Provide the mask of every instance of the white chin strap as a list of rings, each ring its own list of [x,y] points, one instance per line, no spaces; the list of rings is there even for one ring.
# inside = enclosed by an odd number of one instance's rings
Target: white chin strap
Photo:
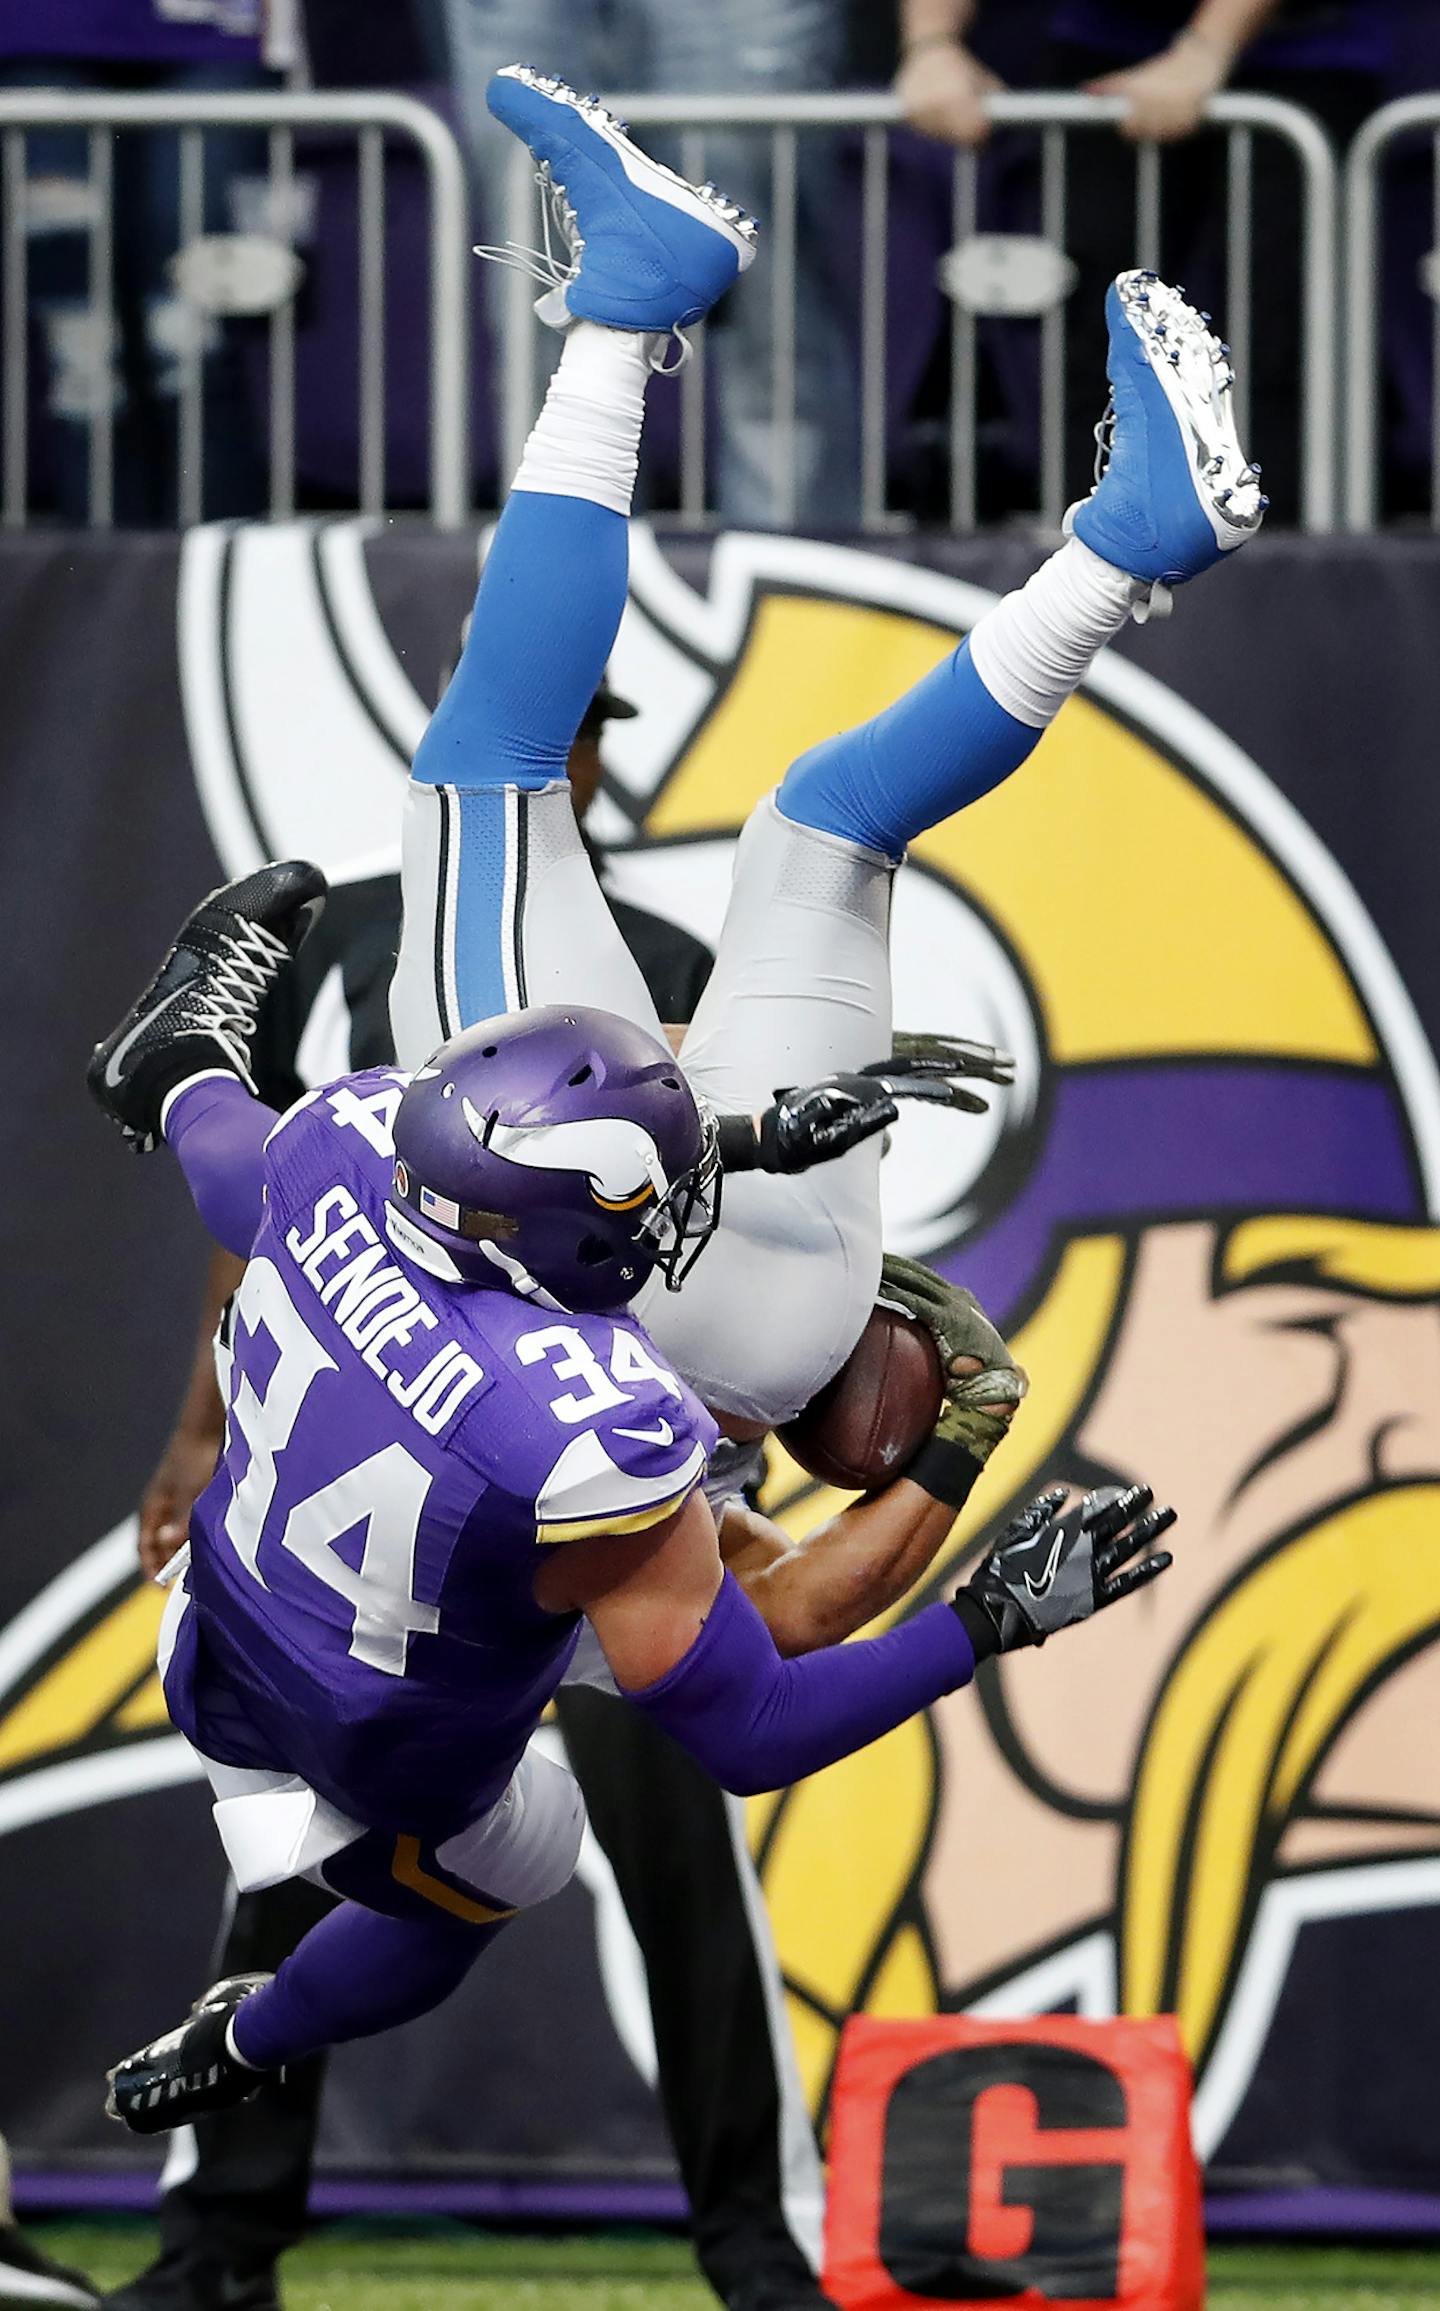
[[[418,1226],[396,1205],[386,1202],[385,1223],[390,1240],[407,1260],[449,1285],[474,1285],[475,1278],[462,1269],[446,1247]],[[480,1241],[474,1248],[501,1272],[510,1287],[545,1308],[566,1314],[566,1305],[548,1292],[520,1262],[509,1257],[495,1243]]]
[[[417,1226],[395,1205],[387,1202],[385,1209],[386,1231],[395,1247],[410,1261],[446,1283],[461,1284],[469,1281],[445,1247]]]

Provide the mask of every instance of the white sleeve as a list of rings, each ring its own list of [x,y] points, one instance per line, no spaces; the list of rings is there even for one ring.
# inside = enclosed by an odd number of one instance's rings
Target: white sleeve
[[[536,1495],[537,1539],[543,1543],[562,1543],[605,1533],[620,1535],[640,1530],[676,1511],[700,1481],[706,1465],[705,1445],[687,1429],[676,1435],[667,1419],[660,1419],[655,1433],[642,1440],[649,1446],[637,1467],[625,1468],[608,1452],[603,1435],[591,1428],[575,1436],[565,1446]]]

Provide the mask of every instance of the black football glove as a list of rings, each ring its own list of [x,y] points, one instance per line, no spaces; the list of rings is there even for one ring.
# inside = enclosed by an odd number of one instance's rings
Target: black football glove
[[[777,1174],[796,1174],[845,1154],[895,1121],[898,1109],[888,1086],[859,1074],[840,1073],[807,1087],[778,1091],[773,1104],[757,1120],[747,1116],[725,1116],[719,1122],[719,1144],[722,1167],[728,1173],[759,1170]]]
[[[886,1083],[894,1097],[925,1101],[969,1113],[987,1113],[989,1101],[961,1087],[961,1079],[975,1079],[1003,1088],[1013,1084],[1016,1063],[1010,1055],[986,1044],[943,1035],[896,1032],[890,1057],[866,1064],[859,1072]]]
[[[1176,1521],[1171,1507],[1152,1508],[1148,1487],[1098,1489],[1066,1508],[1064,1489],[1057,1488],[1040,1497],[1012,1521],[952,1602],[980,1655],[1042,1644],[1054,1632],[1082,1621],[1157,1578],[1173,1561],[1169,1551],[1149,1552],[1154,1541]]]
[[[774,1104],[754,1123],[749,1117],[725,1117],[720,1124],[721,1161],[726,1172],[757,1170],[792,1175],[839,1157],[896,1122],[899,1100],[920,1101],[972,1113],[986,1113],[988,1101],[962,1088],[956,1078],[972,1076],[1003,1087],[1013,1079],[1014,1061],[992,1047],[945,1036],[896,1034],[891,1056],[851,1072],[838,1072],[811,1086],[776,1090]]]
[[[760,1116],[758,1126],[758,1168],[774,1173],[795,1174],[841,1156],[894,1123],[899,1111],[889,1086],[856,1073],[838,1073],[812,1086],[777,1091],[773,1105]]]

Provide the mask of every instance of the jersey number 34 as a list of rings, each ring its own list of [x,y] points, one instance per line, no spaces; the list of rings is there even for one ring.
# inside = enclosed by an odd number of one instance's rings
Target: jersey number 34
[[[421,1514],[433,1476],[400,1442],[392,1442],[294,1503],[286,1515],[278,1540],[351,1609],[350,1656],[386,1674],[404,1676],[410,1634],[438,1629],[438,1609],[413,1597],[415,1551]],[[261,1586],[269,1586],[259,1563],[260,1546],[279,1483],[278,1457],[292,1440],[314,1381],[336,1365],[297,1312],[273,1263],[262,1257],[250,1261],[236,1297],[235,1316],[250,1333],[263,1326],[278,1354],[262,1395],[232,1357],[223,1358],[221,1375],[231,1422],[249,1450],[249,1463],[224,1516],[223,1529],[243,1566]],[[339,1554],[335,1543],[363,1527],[364,1543],[358,1571]]]

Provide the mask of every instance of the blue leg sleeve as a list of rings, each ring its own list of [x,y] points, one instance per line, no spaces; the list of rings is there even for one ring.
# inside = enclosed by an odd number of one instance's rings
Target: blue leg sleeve
[[[532,1002],[583,1000],[655,1027],[653,1007],[594,878],[576,826],[564,777],[573,738],[603,674],[626,601],[629,527],[622,516],[586,500],[516,490],[508,501],[487,561],[462,659],[416,754],[407,801],[402,856],[403,930],[390,1001],[397,1052],[411,1066],[462,1027]]]
[[[628,525],[621,515],[586,500],[516,491],[506,503],[478,589],[470,630],[459,664],[416,753],[412,776],[425,783],[491,791],[508,785],[535,788],[564,777],[571,743],[604,671],[624,607],[628,577]]]
[[[878,717],[809,750],[790,768],[779,790],[779,808],[791,821],[839,836],[897,858],[912,839],[995,788],[1026,759],[1044,733],[1014,718],[996,702],[979,677],[966,643]]]

